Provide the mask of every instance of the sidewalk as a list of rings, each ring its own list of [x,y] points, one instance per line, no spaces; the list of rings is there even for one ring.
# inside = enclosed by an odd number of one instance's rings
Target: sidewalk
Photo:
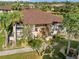
[[[12,54],[21,53],[33,51],[33,49],[31,48],[26,48],[28,47],[25,48],[17,49],[5,51],[0,51],[0,56],[11,55]]]

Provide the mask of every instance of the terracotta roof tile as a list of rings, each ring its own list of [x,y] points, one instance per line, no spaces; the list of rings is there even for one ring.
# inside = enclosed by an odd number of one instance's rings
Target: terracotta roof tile
[[[45,12],[40,10],[34,9],[26,9],[28,10],[24,10],[22,11],[24,16],[24,19],[22,20],[24,24],[49,24],[55,22],[62,22],[62,17],[61,17],[57,15],[53,15],[50,13]]]
[[[3,6],[0,6],[0,10],[10,11],[11,10],[11,6],[7,5]]]

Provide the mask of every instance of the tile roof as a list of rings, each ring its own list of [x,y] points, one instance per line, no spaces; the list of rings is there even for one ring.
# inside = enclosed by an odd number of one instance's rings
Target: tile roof
[[[0,6],[0,10],[9,11],[11,10],[11,6],[7,5],[3,6]]]
[[[26,10],[22,10],[23,14],[23,18],[24,17],[22,21],[23,21],[24,24],[50,24],[54,22],[62,22],[62,18],[63,19],[61,16],[50,14],[52,13],[48,13],[37,9],[24,9]]]

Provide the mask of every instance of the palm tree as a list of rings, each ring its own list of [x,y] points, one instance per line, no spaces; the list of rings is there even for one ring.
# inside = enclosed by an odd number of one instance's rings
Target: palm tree
[[[12,4],[12,9],[15,10],[21,10],[21,6],[19,2],[19,0],[17,0],[16,3]]]
[[[9,27],[12,22],[14,33],[14,40],[15,38],[14,43],[15,47],[16,45],[16,22],[20,22],[18,21],[21,20],[21,15],[19,11],[13,11],[15,12],[8,13],[4,13],[0,14],[0,28],[4,31],[6,40],[5,41],[5,48],[8,44],[8,35],[10,31]]]
[[[10,20],[9,13],[4,13],[0,14],[0,28],[4,31],[6,40],[5,41],[5,48],[8,44],[8,34],[10,31],[9,26],[11,22]]]
[[[16,23],[21,21],[22,17],[22,15],[19,11],[15,11],[11,13],[10,12],[10,17],[13,28],[14,37],[14,41],[13,45],[15,48],[16,44],[16,38],[17,40],[16,35]]]

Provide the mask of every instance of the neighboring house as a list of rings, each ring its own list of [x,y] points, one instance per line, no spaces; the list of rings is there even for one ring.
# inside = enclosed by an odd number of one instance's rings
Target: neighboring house
[[[7,12],[11,12],[12,10],[11,11],[11,6],[7,5],[5,6],[0,6],[0,13]]]
[[[35,5],[33,4],[29,4],[29,8],[35,8]]]
[[[67,5],[62,3],[60,4],[52,4],[48,6],[55,7],[60,7],[65,6]]]
[[[53,15],[50,13],[45,12],[37,9],[24,9],[26,10],[22,10],[23,16],[23,20],[21,20],[23,24],[27,26],[27,24],[32,25],[33,26],[31,31],[32,33],[32,37],[34,38],[35,37],[39,37],[37,36],[41,37],[43,33],[45,36],[53,35],[57,33],[60,25],[61,23],[63,18],[61,17],[63,16]],[[14,29],[16,33],[17,39],[21,39],[22,33],[22,27],[24,26],[18,25],[16,25],[16,29],[14,26],[15,29]],[[19,28],[17,27],[19,26]]]

